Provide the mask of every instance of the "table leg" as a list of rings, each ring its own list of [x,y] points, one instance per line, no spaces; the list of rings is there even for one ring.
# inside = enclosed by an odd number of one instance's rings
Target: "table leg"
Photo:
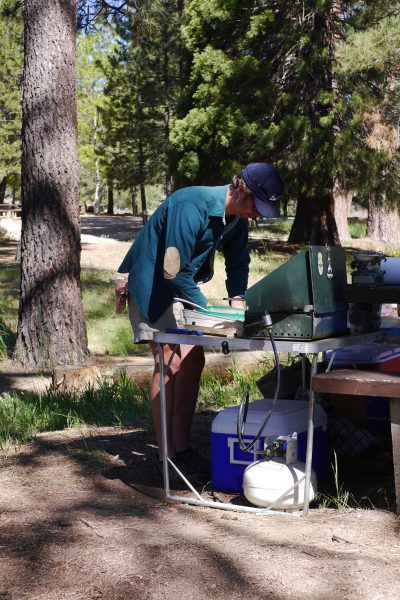
[[[315,395],[312,388],[312,379],[317,371],[318,354],[313,354],[311,366],[310,381],[309,403],[308,426],[307,433],[308,431],[306,455],[305,477],[304,500],[303,516],[307,516],[309,508],[309,503],[310,493],[312,461],[313,445],[314,423],[314,417]]]
[[[161,415],[162,437],[163,465],[164,490],[166,496],[169,496],[170,492],[169,481],[168,458],[167,431],[167,418],[166,401],[165,378],[164,353],[162,343],[157,343],[159,357],[160,381],[160,393]]]
[[[400,514],[400,398],[390,398],[390,408],[391,428],[393,451],[394,474],[395,484],[396,510],[398,516]]]

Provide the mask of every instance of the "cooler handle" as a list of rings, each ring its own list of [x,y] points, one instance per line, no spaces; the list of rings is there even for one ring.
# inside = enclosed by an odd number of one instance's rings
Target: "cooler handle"
[[[227,441],[230,452],[230,464],[237,464],[248,465],[257,460],[258,460],[259,454],[257,453],[249,453],[249,459],[250,460],[245,460],[235,459],[234,452],[235,444],[239,444],[239,439],[236,437],[227,437]],[[254,450],[261,450],[261,440],[259,440]]]

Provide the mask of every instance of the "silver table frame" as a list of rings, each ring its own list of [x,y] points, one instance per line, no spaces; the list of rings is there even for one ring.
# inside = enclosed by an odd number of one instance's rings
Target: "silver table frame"
[[[169,366],[164,364],[163,344],[176,345],[181,344],[221,349],[223,341],[228,343],[230,350],[261,351],[268,352],[272,351],[271,342],[263,339],[245,338],[229,338],[210,335],[185,335],[156,332],[153,339],[157,344],[160,362],[160,394],[162,430],[164,493],[167,500],[186,504],[244,512],[290,516],[299,515],[299,512],[289,512],[273,510],[269,507],[264,509],[221,502],[214,502],[203,498],[180,471],[168,455],[167,448],[167,419],[166,406],[165,373]],[[388,329],[381,329],[372,333],[356,335],[349,335],[312,341],[302,340],[295,341],[277,340],[275,342],[278,353],[285,352],[294,352],[302,355],[311,354],[311,379],[317,371],[318,354],[363,343],[385,339],[389,336],[398,334],[400,330]],[[303,516],[307,516],[309,509],[309,505],[313,443],[315,395],[310,384],[305,475],[304,506],[302,512]],[[194,497],[190,497],[171,495],[170,490],[168,464],[173,467],[188,487],[193,493]]]

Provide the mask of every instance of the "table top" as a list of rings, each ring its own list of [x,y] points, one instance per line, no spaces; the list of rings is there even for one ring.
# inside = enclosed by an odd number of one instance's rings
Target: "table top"
[[[353,335],[351,334],[318,340],[275,340],[276,347],[278,352],[295,352],[303,354],[309,353],[313,354],[337,349],[373,341],[385,340],[391,337],[400,336],[400,327],[387,327],[371,333]],[[272,345],[270,341],[265,339],[247,338],[229,338],[216,335],[188,335],[182,334],[158,332],[154,334],[154,341],[160,343],[193,345],[207,347],[221,348],[223,342],[227,342],[230,350],[272,351]]]

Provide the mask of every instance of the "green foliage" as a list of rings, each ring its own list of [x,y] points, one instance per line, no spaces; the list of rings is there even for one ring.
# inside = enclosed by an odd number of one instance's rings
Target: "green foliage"
[[[23,56],[23,25],[21,5],[14,0],[3,0],[0,4],[0,63],[1,67],[0,72],[0,184],[5,176],[9,184],[15,187],[20,177],[20,151],[22,80]]]
[[[174,110],[179,89],[182,67],[182,58],[180,53],[179,28],[180,15],[175,3],[158,0],[151,2],[145,1],[138,6],[135,19],[120,19],[117,28],[118,43],[103,70],[106,81],[106,101],[102,109],[103,130],[101,136],[100,150],[109,179],[114,181],[116,187],[126,189],[141,188],[142,210],[145,199],[145,186],[169,181],[168,155],[169,151],[169,116]]]
[[[108,57],[112,53],[115,42],[113,38],[113,30],[102,28],[95,32],[80,34],[77,39],[77,98],[79,157],[81,169],[81,201],[92,203],[95,198],[96,184],[100,197],[106,184],[106,175],[100,171],[99,148],[99,139],[101,128],[100,109],[105,103],[104,90],[105,82],[103,72],[103,66]]]
[[[7,393],[0,395],[0,447],[11,441],[25,442],[41,431],[49,431],[81,426],[85,424],[99,425],[119,425],[130,422],[137,417],[144,417],[150,420],[150,409],[147,391],[137,386],[131,379],[121,377],[118,386],[106,379],[102,380],[99,389],[88,388],[82,392],[58,392],[50,389],[43,393],[11,394]]]
[[[202,375],[197,410],[203,410],[220,409],[229,406],[239,404],[244,392],[249,391],[250,396],[254,399],[260,398],[260,393],[255,382],[273,367],[273,362],[272,353],[266,353],[264,361],[255,366],[250,370],[239,368],[234,365],[230,370],[228,378],[216,373],[204,372]]]
[[[269,1],[262,3],[207,0],[187,0],[186,5],[186,22],[183,28],[183,37],[192,55],[191,73],[184,100],[173,124],[171,139],[177,151],[174,166],[178,183],[218,183],[229,178],[246,163],[253,160],[266,160],[275,163],[283,176],[287,197],[304,199],[316,209],[307,211],[308,218],[316,222],[317,205],[330,195],[336,177],[345,190],[353,190],[365,203],[370,195],[396,202],[400,174],[394,149],[371,141],[376,132],[376,124],[365,116],[379,110],[394,122],[398,122],[398,102],[393,101],[396,83],[391,84],[386,75],[398,62],[398,2],[353,3],[347,1],[340,3],[340,13],[333,0],[307,1],[302,3]],[[340,47],[339,55],[341,67],[335,70],[337,41],[348,38],[348,44]]]
[[[90,269],[84,269],[82,273],[83,305],[88,334],[89,349],[94,354],[117,356],[124,356],[133,351],[141,352],[140,347],[134,345],[129,320],[126,313],[120,314],[115,314],[115,303],[113,277],[114,273]],[[17,328],[19,293],[19,267],[0,267],[0,359],[11,354],[15,343],[15,333]]]
[[[343,483],[339,483],[339,472],[336,452],[334,452],[334,461],[331,466],[334,478],[335,492],[334,494],[317,493],[317,499],[322,500],[322,505],[326,507],[335,507],[339,512],[343,512],[345,509],[349,508],[350,504],[357,507],[357,502],[351,493],[344,489]]]
[[[0,396],[0,448],[13,442],[24,443],[33,438],[36,433],[86,425],[111,425],[122,426],[127,425],[139,417],[151,422],[151,412],[147,387],[140,387],[125,375],[121,374],[118,383],[114,384],[106,378],[102,379],[99,389],[88,388],[81,392],[58,392],[50,389],[42,393],[5,393]],[[260,393],[256,386],[256,381],[272,367],[272,358],[268,352],[264,361],[251,370],[239,369],[233,366],[227,378],[217,374],[203,373],[197,411],[219,409],[239,403],[244,391],[249,391],[252,398],[260,398]]]
[[[398,72],[400,68],[400,56],[399,52],[400,44],[400,16],[397,14],[388,16],[386,14],[381,20],[366,29],[359,31],[355,30],[351,30],[347,39],[339,48],[338,55],[338,70],[344,73],[353,73],[357,71],[361,72],[372,68],[386,70],[393,70]],[[393,10],[396,3],[400,7],[398,2],[391,3]]]
[[[398,133],[400,89],[398,85],[400,62],[398,49],[400,41],[399,26],[399,2],[380,1],[366,5],[362,11],[356,11],[352,19],[348,37],[338,46],[337,76],[347,82],[352,94],[343,107],[343,112],[352,110],[350,119],[352,136],[343,129],[338,139],[337,152],[353,153],[351,159],[343,172],[357,192],[358,201],[366,205],[371,199],[378,205],[385,201],[390,209],[399,202],[398,192],[400,177],[400,158]]]
[[[349,231],[352,239],[360,239],[365,238],[366,234],[367,227],[367,223],[364,221],[360,221],[357,219],[349,219],[348,221]]]
[[[16,341],[16,334],[4,323],[0,321],[0,360],[5,359],[10,356],[15,345]]]

